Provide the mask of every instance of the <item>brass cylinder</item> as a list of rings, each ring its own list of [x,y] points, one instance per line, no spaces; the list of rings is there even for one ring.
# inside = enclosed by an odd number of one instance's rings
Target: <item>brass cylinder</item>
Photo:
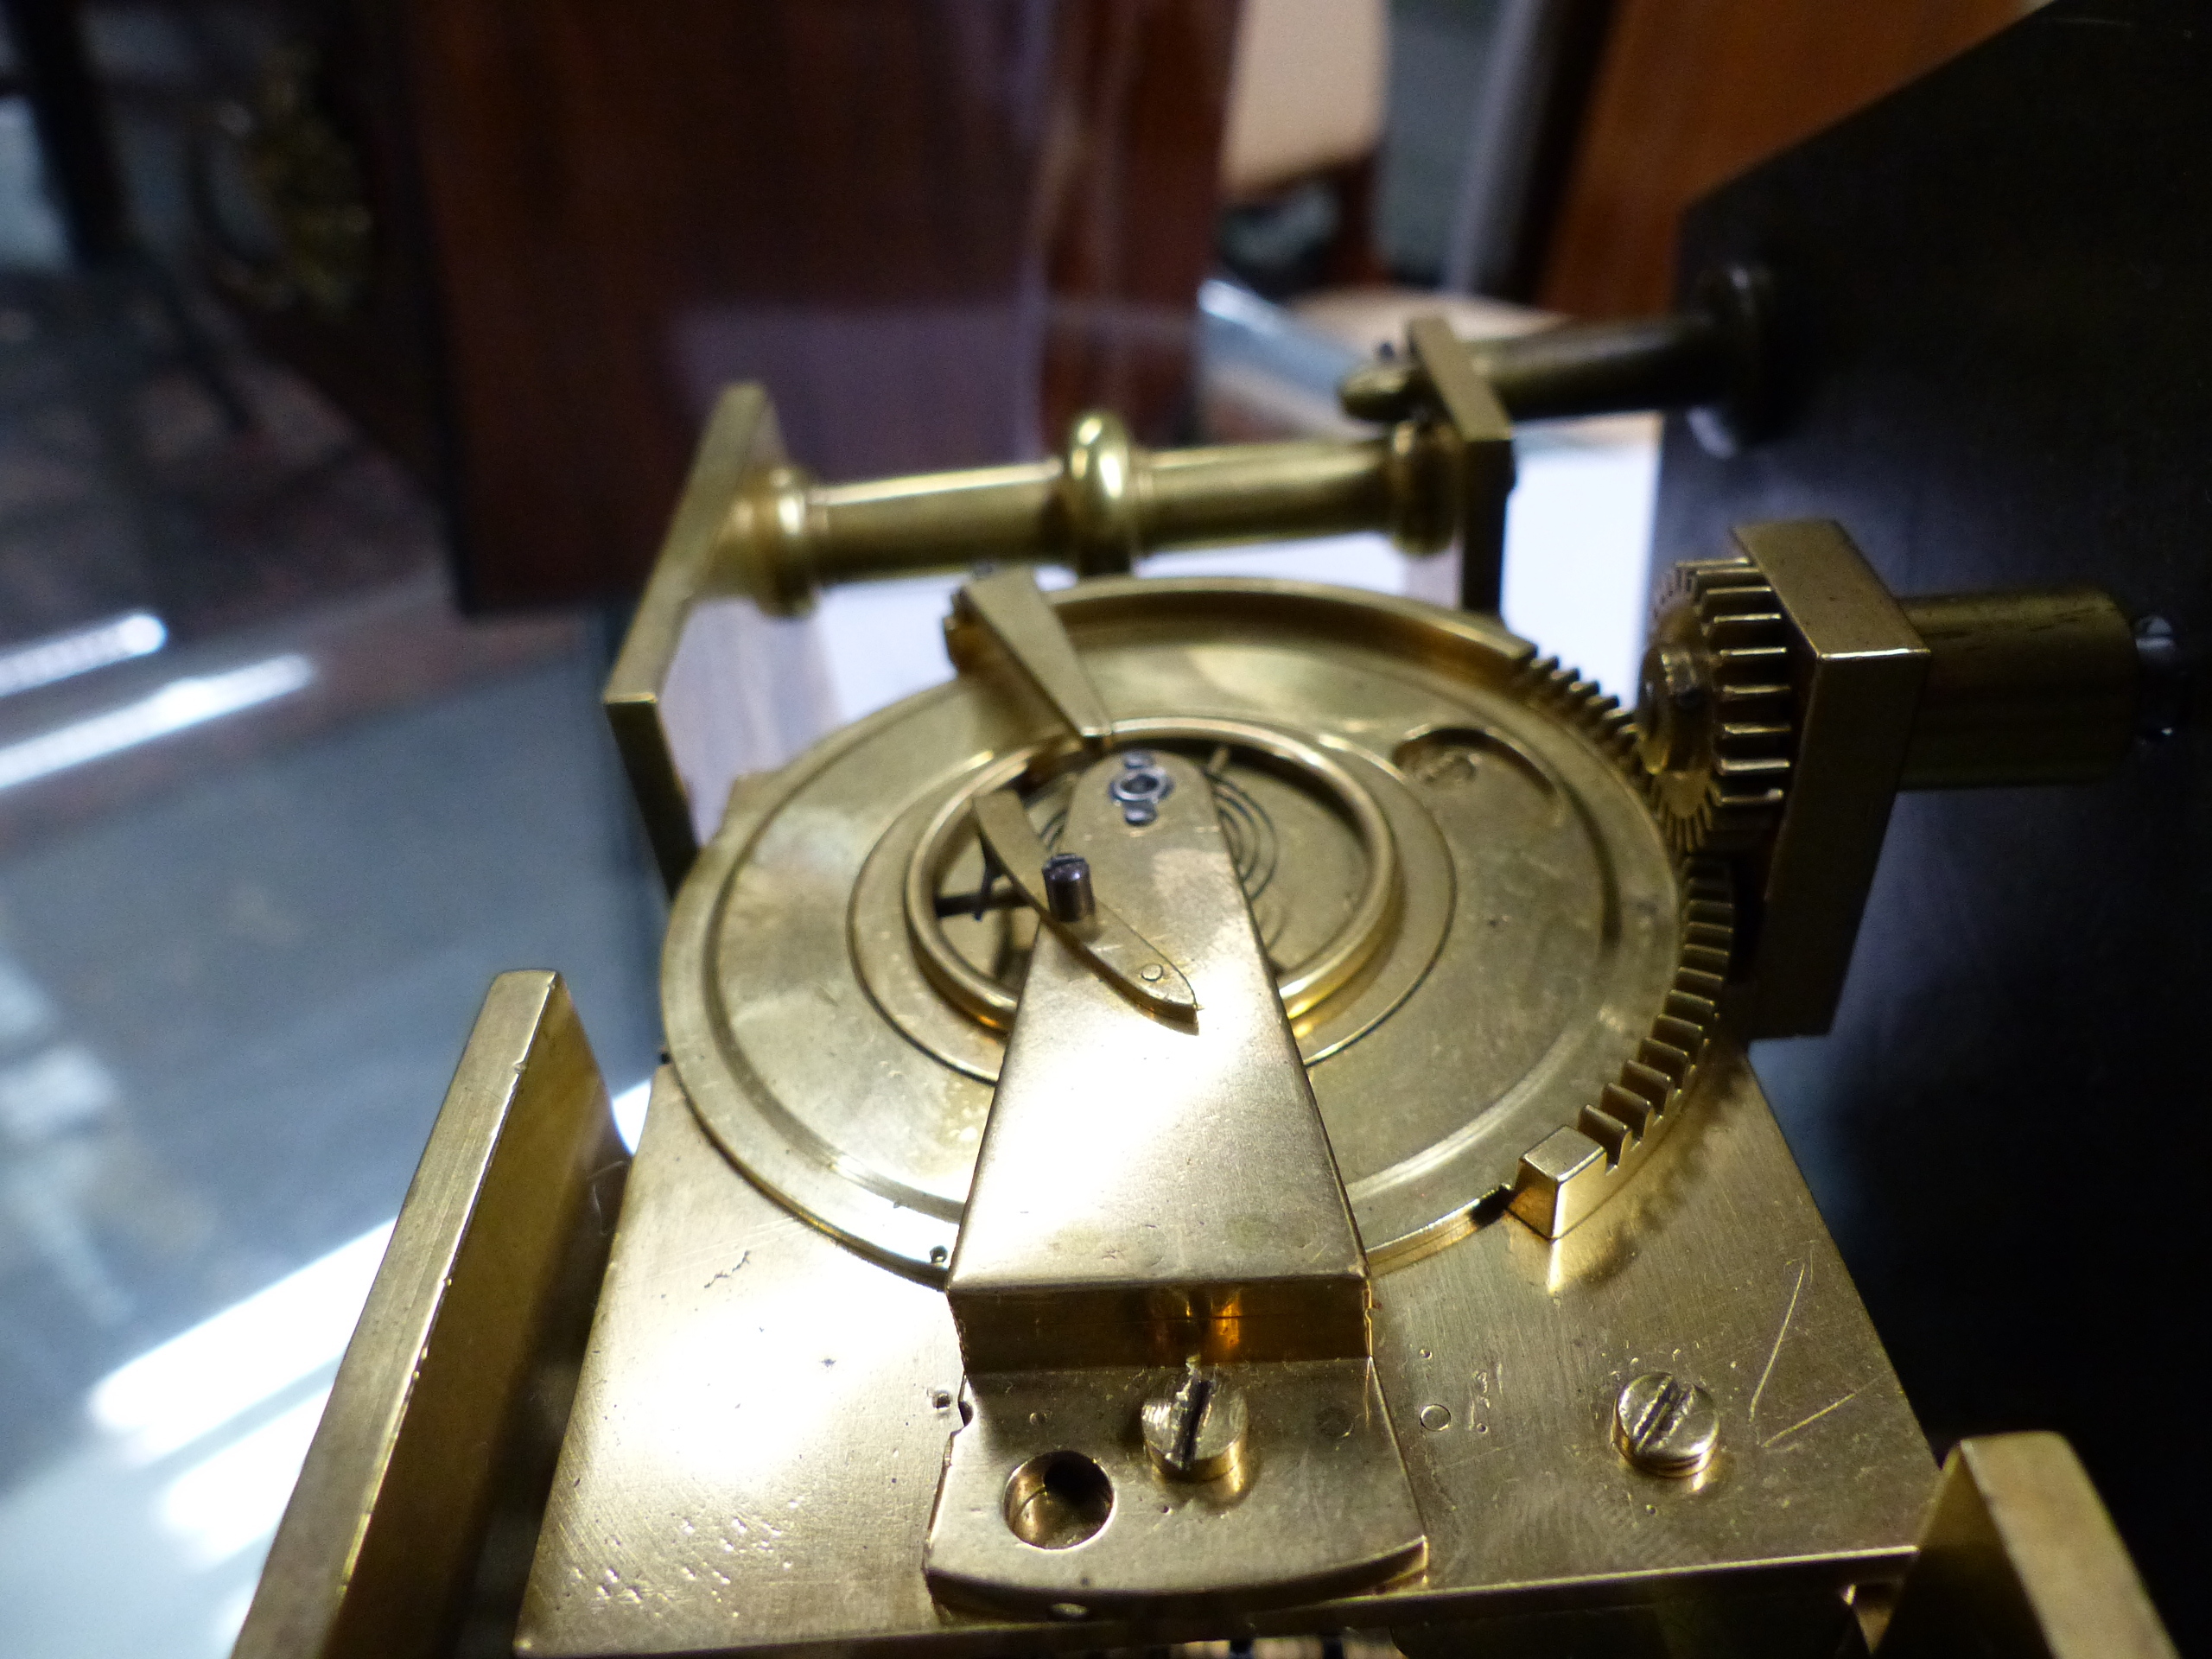
[[[1930,652],[1927,682],[1909,741],[1901,788],[1983,786],[2088,781],[2108,774],[2130,751],[2136,728],[2139,668],[2133,630],[2113,597],[2094,587],[2069,588],[1904,598],[1901,607]]]
[[[1371,531],[1387,533],[1409,554],[1440,552],[1456,534],[1459,440],[1439,422],[1407,423],[1375,439],[1348,442],[1311,441],[1149,452],[1132,445],[1116,418],[1089,415],[1077,423],[1066,455],[1050,461],[853,484],[821,486],[796,467],[779,467],[755,475],[728,513],[716,549],[723,588],[748,594],[772,613],[803,613],[823,586],[956,570],[983,562],[1065,563],[1087,575],[1128,569],[1137,555],[1156,550]]]

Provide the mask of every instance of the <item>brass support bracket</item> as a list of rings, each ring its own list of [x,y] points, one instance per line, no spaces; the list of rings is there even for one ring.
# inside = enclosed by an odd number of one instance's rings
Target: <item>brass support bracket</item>
[[[1797,734],[1796,760],[1785,807],[1765,866],[1750,1032],[1764,1037],[1826,1031],[1833,1018],[1905,763],[1931,653],[1897,601],[1838,524],[1821,519],[1746,525],[1735,531],[1738,545],[1771,585],[1789,630]]]
[[[1461,608],[1495,615],[1500,611],[1507,509],[1516,477],[1511,417],[1489,383],[1481,376],[1443,316],[1427,316],[1412,321],[1408,334],[1410,353],[1424,375],[1427,389],[1459,442],[1457,493],[1460,570]]]
[[[1963,1440],[1950,1452],[1920,1537],[1917,1554],[1884,1626],[1867,1634],[1882,1659],[1948,1659],[1966,1652],[2050,1659],[2177,1659],[2177,1655],[2101,1500],[2069,1445],[2056,1433],[2022,1433]]]
[[[695,612],[702,602],[729,593],[723,550],[744,505],[754,499],[759,483],[787,470],[772,408],[763,387],[749,384],[726,389],[714,410],[647,583],[602,694],[603,705],[667,892],[673,894],[697,855],[699,842],[693,809],[694,795],[702,795],[718,810],[739,767],[734,758],[719,752],[715,711],[671,705],[671,677]]]
[[[1770,841],[1716,849],[1744,855],[1743,892],[1751,902],[1749,951],[1733,967],[1750,983],[1745,1029],[1754,1037],[1813,1034],[1827,1030],[1835,1013],[1896,795],[1903,789],[2083,781],[2107,774],[2128,753],[2138,732],[2145,677],[2133,628],[2110,594],[2086,587],[1897,599],[1840,526],[1827,520],[1802,520],[1744,525],[1733,536],[1746,571],[1771,594],[1771,615],[1719,615],[1715,626],[1757,622],[1780,629],[1771,685],[1712,680],[1696,651],[1657,640],[1647,664],[1645,762],[1665,788],[1675,756],[1662,738],[1686,721],[1754,720],[1726,705],[1728,696],[1787,697],[1789,754],[1757,760],[1788,779]],[[1682,688],[1670,683],[1662,646],[1689,665]],[[1733,646],[1707,640],[1705,648],[1726,656]]]

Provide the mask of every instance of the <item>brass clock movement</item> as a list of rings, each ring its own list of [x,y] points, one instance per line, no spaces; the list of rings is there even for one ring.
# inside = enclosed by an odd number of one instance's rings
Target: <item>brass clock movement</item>
[[[764,393],[734,388],[715,417],[607,699],[673,899],[662,978],[668,1054],[626,1173],[590,1055],[556,978],[511,974],[493,988],[241,1638],[241,1654],[444,1652],[474,1638],[544,1657],[762,1653],[984,1655],[1369,1633],[1408,1653],[1797,1654],[1947,1652],[1968,1628],[1994,1652],[2063,1652],[2069,1618],[2160,1652],[2164,1637],[2072,1454],[2049,1435],[1968,1443],[1942,1477],[1744,1057],[1748,1039],[1824,1028],[1898,790],[2094,777],[2125,760],[2152,672],[2127,616],[2091,588],[1897,599],[1834,523],[1751,524],[1662,582],[1634,711],[1505,629],[1495,611],[1514,417],[1627,404],[1694,406],[1719,439],[1758,420],[1758,280],[1727,273],[1681,317],[1469,348],[1433,321],[1345,389],[1371,439],[1145,453],[1107,416],[1086,417],[1058,458],[942,477],[825,487],[785,460]],[[693,618],[735,600],[788,613],[830,582],[971,568],[944,626],[955,676],[760,773],[715,770],[713,708],[680,708],[670,678]],[[1144,578],[1150,550],[1358,529],[1462,558],[1462,608],[1268,579]],[[1034,563],[1073,567],[1074,586],[1040,592]]]

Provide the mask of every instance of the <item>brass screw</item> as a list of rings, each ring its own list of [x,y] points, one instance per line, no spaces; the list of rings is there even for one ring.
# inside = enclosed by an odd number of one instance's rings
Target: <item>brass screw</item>
[[[1679,1478],[1696,1473],[1706,1465],[1718,1440],[1719,1418],[1712,1397],[1703,1388],[1662,1371],[1638,1376],[1620,1391],[1614,1414],[1614,1439],[1632,1465],[1647,1473]]]

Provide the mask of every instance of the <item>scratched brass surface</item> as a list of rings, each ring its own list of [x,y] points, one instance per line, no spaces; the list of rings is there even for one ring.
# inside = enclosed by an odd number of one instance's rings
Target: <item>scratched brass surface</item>
[[[1359,1357],[1224,1366],[1217,1375],[1249,1404],[1253,1459],[1244,1477],[1190,1484],[1163,1476],[1133,1426],[1148,1395],[1181,1376],[1180,1370],[1120,1368],[971,1376],[961,1402],[972,1418],[954,1437],[930,1529],[925,1573],[945,1603],[1101,1620],[1173,1620],[1186,1628],[1221,1629],[1219,1609],[1306,1603],[1392,1580],[1421,1565],[1425,1548],[1421,1522],[1370,1360]],[[1038,1548],[1018,1538],[1007,1522],[1008,1472],[1065,1455],[1077,1447],[1109,1481],[1114,1500],[1100,1529],[1072,1548]]]
[[[1435,1626],[1540,1607],[1747,1592],[1787,1580],[1893,1578],[1902,1572],[1936,1471],[1894,1376],[1747,1067],[1725,1046],[1713,1054],[1683,1121],[1622,1198],[1556,1243],[1507,1217],[1377,1279],[1376,1363],[1430,1543],[1427,1573],[1382,1592],[1245,1620],[1255,1631]],[[922,1574],[922,1543],[962,1382],[961,1355],[942,1293],[845,1249],[751,1186],[721,1154],[664,1068],[636,1165],[523,1617],[521,1650],[545,1656],[823,1650],[868,1640],[955,1652],[1106,1648],[1134,1634],[1101,1623],[998,1623],[933,1605]],[[1706,1474],[1686,1483],[1635,1473],[1613,1449],[1611,1413],[1623,1383],[1659,1368],[1705,1385],[1720,1413],[1720,1445]],[[1220,1634],[1197,1623],[1151,1636]]]
[[[1328,752],[1379,805],[1403,878],[1388,940],[1364,969],[1299,1015],[1301,1036],[1359,1007],[1350,1039],[1325,1045],[1310,1073],[1366,1249],[1384,1262],[1464,1232],[1477,1205],[1515,1178],[1521,1156],[1601,1095],[1662,1007],[1684,944],[1676,880],[1651,818],[1618,764],[1586,733],[1537,697],[1527,645],[1488,620],[1405,601],[1282,582],[1107,579],[1053,594],[1053,604],[1116,722],[1236,722]],[[828,1229],[927,1275],[949,1261],[996,1068],[919,1041],[872,995],[861,957],[904,949],[905,912],[853,909],[872,855],[996,764],[1048,765],[1073,741],[1048,705],[1011,671],[969,675],[848,728],[781,772],[744,788],[674,906],[663,975],[672,1060],[715,1138],[759,1181]],[[1255,758],[1250,793],[1291,822],[1283,858],[1257,908],[1293,958],[1323,950],[1364,889],[1357,833],[1327,823],[1326,789],[1306,786],[1294,763],[1270,803]],[[976,1019],[965,1040],[985,1058],[1002,1038]],[[1146,738],[1203,762],[1217,745]]]

